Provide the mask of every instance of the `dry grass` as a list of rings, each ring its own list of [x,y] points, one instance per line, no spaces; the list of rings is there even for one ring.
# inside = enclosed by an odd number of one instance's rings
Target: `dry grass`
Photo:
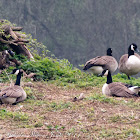
[[[120,139],[129,139],[134,140],[140,138],[140,111],[139,107],[140,103],[140,99],[132,99],[120,98],[106,97],[101,94],[101,88],[97,87],[82,89],[75,89],[64,87],[59,87],[51,84],[40,82],[34,83],[25,83],[23,86],[26,91],[28,95],[27,100],[21,103],[14,106],[10,105],[1,105],[0,120],[0,133],[7,139],[37,139],[41,140],[46,139],[67,140],[65,139],[77,140],[82,139],[80,140],[100,139],[104,140],[105,139],[109,140]],[[74,96],[79,97],[80,93],[84,93],[85,99],[73,102]],[[0,84],[1,87],[8,85],[9,84]]]

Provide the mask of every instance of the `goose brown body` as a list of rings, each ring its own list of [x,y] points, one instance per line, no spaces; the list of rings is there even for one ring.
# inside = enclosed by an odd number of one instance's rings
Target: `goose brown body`
[[[112,78],[111,73],[110,71],[107,71],[107,82],[103,85],[102,89],[102,93],[109,96],[124,97],[130,98],[133,97],[139,97],[139,95],[140,87],[136,86],[132,86],[124,83],[118,82],[112,82]]]
[[[98,56],[94,58],[93,58],[86,62],[83,70],[88,70],[94,74],[100,74],[104,71],[108,69],[112,74],[118,67],[118,64],[115,58],[113,57],[112,56],[112,50],[110,47],[107,51],[107,55],[105,56]],[[109,54],[108,52],[109,50]]]
[[[0,95],[0,96],[2,103],[6,103],[6,104],[10,103],[11,104],[20,102],[26,99],[27,96],[26,93],[21,86],[16,85],[12,85],[14,86],[11,86],[1,90]]]
[[[120,71],[121,72],[126,74],[127,75],[131,75],[129,76],[134,75],[140,72],[140,57],[136,52],[134,56],[135,58],[134,59],[135,61],[131,63],[130,62],[130,67],[128,63],[127,64],[128,60],[128,54],[125,54],[120,58],[119,63],[119,67],[118,67]]]
[[[130,80],[130,77],[129,76],[134,75],[140,72],[140,58],[139,54],[133,52],[138,51],[137,46],[136,44],[132,43],[128,48],[128,54],[125,54],[120,58],[119,63],[119,67],[118,67],[120,72],[125,73],[128,77]]]
[[[126,86],[125,85],[124,83],[118,82],[114,82],[107,85],[107,86],[102,88],[103,95],[104,94],[105,94],[109,96],[124,97],[130,98],[135,97],[139,96],[138,95],[132,91]]]
[[[9,104],[15,104],[17,103],[25,100],[27,96],[25,91],[24,90],[20,85],[20,82],[21,76],[23,72],[23,70],[14,69],[11,74],[15,74],[17,75],[17,79],[16,80],[15,85],[12,85],[8,87],[1,90],[0,95],[0,99],[2,103]]]
[[[92,73],[96,74],[100,74],[104,69],[109,69],[111,72],[112,73],[117,69],[118,65],[118,64],[115,58],[111,56],[98,56],[94,58],[89,60],[89,61],[86,62],[85,67],[89,69]],[[96,70],[98,66],[98,70],[96,72]],[[101,67],[100,69],[99,71],[99,67]]]

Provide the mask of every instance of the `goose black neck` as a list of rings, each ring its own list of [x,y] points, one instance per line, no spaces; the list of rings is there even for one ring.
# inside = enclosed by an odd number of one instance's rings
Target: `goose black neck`
[[[128,58],[132,55],[134,55],[134,51],[130,49],[128,49]]]
[[[105,83],[109,84],[112,83],[112,79],[111,72],[109,70],[107,77],[107,82]]]
[[[15,85],[19,85],[20,86],[21,74],[20,72],[17,76],[17,77]]]
[[[109,56],[112,56],[112,53],[111,52],[107,52],[108,57]]]

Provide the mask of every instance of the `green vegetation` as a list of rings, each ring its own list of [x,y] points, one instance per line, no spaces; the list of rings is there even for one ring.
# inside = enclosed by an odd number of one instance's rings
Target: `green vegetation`
[[[27,114],[20,112],[14,112],[8,111],[5,109],[1,109],[0,112],[0,119],[2,120],[10,118],[11,119],[15,121],[24,121],[22,122],[27,121],[28,121],[28,117],[29,118]]]
[[[101,95],[98,93],[99,94],[95,93],[90,96],[86,98],[88,99],[86,100],[94,100],[92,101],[96,100],[100,102],[108,103],[112,104],[116,104],[119,102],[113,98],[108,97],[104,95]]]

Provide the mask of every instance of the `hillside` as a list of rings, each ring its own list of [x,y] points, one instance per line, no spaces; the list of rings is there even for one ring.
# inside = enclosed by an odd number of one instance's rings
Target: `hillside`
[[[118,139],[140,139],[140,113],[139,115],[140,98],[127,98],[105,97],[101,92],[103,84],[106,82],[106,77],[98,77],[94,75],[83,72],[77,68],[76,68],[66,59],[58,59],[47,50],[43,44],[38,43],[36,39],[32,39],[32,36],[22,32],[19,33],[25,34],[30,43],[26,43],[26,45],[31,52],[35,60],[31,61],[23,55],[15,54],[13,58],[20,61],[21,65],[11,66],[1,71],[0,78],[0,89],[6,87],[15,82],[16,76],[14,75],[7,75],[7,73],[11,72],[15,67],[23,69],[26,74],[35,73],[34,77],[30,78],[23,75],[21,84],[27,94],[27,100],[16,105],[8,105],[2,104],[0,107],[0,138],[20,140],[27,139],[33,140],[54,139],[58,140],[67,139],[75,140],[96,139],[107,139],[111,140]],[[126,75],[118,73],[118,74],[113,76],[113,81],[126,83],[134,85],[140,86],[140,78],[132,78],[128,80]],[[6,45],[6,46],[2,43],[0,46],[2,50],[9,49],[10,46]],[[11,22],[5,22],[9,24]]]

